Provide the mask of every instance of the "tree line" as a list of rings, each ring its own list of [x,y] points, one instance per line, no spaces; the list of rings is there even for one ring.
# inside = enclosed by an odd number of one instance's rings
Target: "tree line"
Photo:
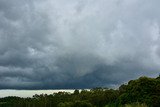
[[[49,95],[45,94],[37,95],[37,94],[30,98],[12,97],[10,97],[0,98],[0,107],[124,107],[129,104],[134,105],[143,105],[140,107],[160,107],[160,77],[154,78],[145,77],[141,77],[135,80],[131,80],[126,84],[121,85],[118,89],[114,89],[104,88],[99,87],[88,90],[76,90],[72,93],[66,92],[62,92],[54,93]]]

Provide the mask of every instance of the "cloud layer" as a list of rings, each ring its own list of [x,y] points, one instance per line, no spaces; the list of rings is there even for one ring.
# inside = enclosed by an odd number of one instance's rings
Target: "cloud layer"
[[[153,76],[157,76],[160,71],[160,6],[159,8],[160,0],[155,0],[151,1],[145,0],[87,0],[42,0],[14,0],[8,1],[4,0],[0,0],[0,77],[0,89],[50,89],[73,88],[88,88],[100,86],[104,86],[111,87],[119,84],[142,75]]]

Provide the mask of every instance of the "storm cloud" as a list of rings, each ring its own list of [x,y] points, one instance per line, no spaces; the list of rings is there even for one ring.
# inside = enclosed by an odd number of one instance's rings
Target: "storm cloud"
[[[91,0],[0,0],[0,77],[0,89],[54,89],[89,88],[101,86],[104,87],[111,87],[119,85],[131,79],[134,79],[142,75],[151,76],[157,76],[160,72],[160,13],[159,0]]]

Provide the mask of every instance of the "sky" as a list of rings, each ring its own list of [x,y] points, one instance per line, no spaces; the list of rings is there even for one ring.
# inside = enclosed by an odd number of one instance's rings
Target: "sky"
[[[16,96],[25,98],[30,97],[34,97],[32,96],[37,94],[38,95],[44,94],[51,95],[52,94],[53,96],[54,93],[63,92],[73,93],[75,91],[73,90],[14,90],[8,89],[6,90],[5,88],[4,90],[0,90],[0,98],[8,97],[9,96]]]
[[[160,5],[160,0],[0,0],[0,89],[21,89],[28,90],[51,89],[77,89],[99,87],[114,87],[141,76],[157,77],[160,72]]]

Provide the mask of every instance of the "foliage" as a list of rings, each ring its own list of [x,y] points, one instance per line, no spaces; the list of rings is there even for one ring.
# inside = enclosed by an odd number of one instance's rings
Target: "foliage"
[[[132,80],[128,82],[128,85],[125,85],[123,88],[123,93],[120,95],[119,100],[120,103],[123,104],[135,102],[145,103],[150,106],[152,107],[156,107],[160,106],[160,79],[151,78],[145,77],[140,77],[140,78],[136,80]],[[122,88],[121,86],[120,88]]]
[[[105,88],[100,88],[102,87],[95,88],[88,90],[75,90],[73,93],[63,92],[54,93],[50,95],[45,94],[37,95],[37,94],[30,98],[10,97],[0,98],[0,107],[148,107],[160,107],[160,77],[155,78],[141,77],[138,79],[129,81],[128,84],[124,84],[120,86],[118,90],[116,90]]]
[[[147,107],[147,105],[143,103],[144,104],[137,103],[134,103],[130,104],[125,104],[125,107]]]

